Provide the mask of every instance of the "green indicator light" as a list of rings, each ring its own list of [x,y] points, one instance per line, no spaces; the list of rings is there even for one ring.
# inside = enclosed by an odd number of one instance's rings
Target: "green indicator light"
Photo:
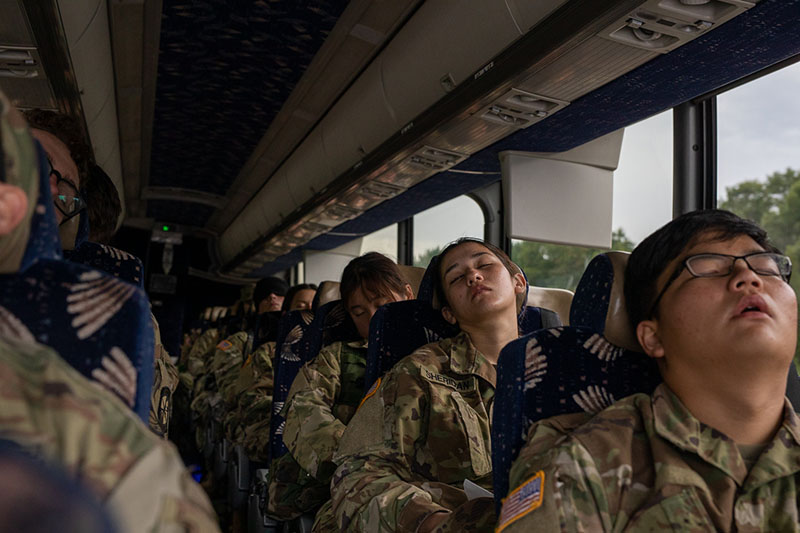
[[[166,225],[163,225],[162,227],[162,231],[166,232],[170,231],[170,226]]]

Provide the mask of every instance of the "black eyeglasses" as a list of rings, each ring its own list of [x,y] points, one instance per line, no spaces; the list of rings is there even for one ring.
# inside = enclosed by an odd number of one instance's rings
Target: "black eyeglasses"
[[[788,283],[791,277],[792,265],[790,258],[781,254],[769,252],[756,252],[740,256],[736,256],[725,254],[708,253],[693,255],[686,258],[674,272],[658,295],[652,305],[648,316],[652,317],[662,297],[671,284],[677,279],[685,268],[694,277],[724,277],[730,275],[733,271],[735,263],[738,259],[742,259],[751,271],[763,276],[776,276]]]
[[[64,217],[62,221],[67,220],[77,215],[86,208],[86,204],[79,194],[79,191],[76,185],[68,179],[63,177],[60,172],[53,167],[51,162],[48,160],[50,167],[50,176],[55,176],[58,193],[54,199],[54,204]]]

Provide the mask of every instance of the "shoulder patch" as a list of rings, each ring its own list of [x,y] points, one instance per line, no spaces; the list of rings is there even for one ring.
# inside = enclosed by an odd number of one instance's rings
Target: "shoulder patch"
[[[363,398],[359,404],[359,409],[363,405],[366,400],[375,394],[380,386],[382,380],[383,379],[379,377],[372,386]]]
[[[462,380],[457,380],[450,377],[432,372],[425,368],[421,368],[421,376],[433,384],[443,385],[458,391],[466,391],[476,389],[475,379],[469,378]]]
[[[217,345],[217,349],[219,349],[223,351],[227,351],[228,350],[232,347],[232,343],[226,340],[224,340]]]
[[[543,503],[544,489],[544,472],[540,470],[523,484],[508,495],[503,501],[501,513],[495,533],[500,533],[506,527],[539,507]]]

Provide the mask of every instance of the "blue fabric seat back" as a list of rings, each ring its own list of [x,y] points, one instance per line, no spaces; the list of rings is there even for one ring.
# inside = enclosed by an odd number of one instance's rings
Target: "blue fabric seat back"
[[[426,302],[418,300],[407,300],[388,304],[379,308],[371,318],[365,377],[365,393],[375,381],[401,359],[423,345],[457,335],[459,331],[458,327],[446,322],[439,311],[434,309]]]
[[[141,260],[137,257],[122,250],[103,244],[86,241],[79,245],[73,250],[64,252],[66,259],[99,270],[144,289],[144,270]]]
[[[278,332],[281,320],[281,311],[271,311],[259,314],[256,317],[254,329],[254,339],[253,346],[256,348],[267,342],[277,342]]]
[[[347,342],[359,340],[360,336],[357,329],[345,307],[342,299],[326,303],[315,310],[313,319],[306,332],[301,350],[303,363],[310,361],[315,357],[323,347],[335,342]]]
[[[499,510],[502,500],[508,492],[508,474],[512,463],[524,443],[529,427],[538,420],[561,414],[580,412],[598,412],[615,401],[638,392],[649,393],[662,381],[655,361],[643,354],[612,345],[600,334],[589,328],[571,326],[540,330],[509,343],[502,351],[498,363],[498,374],[492,430],[492,452],[495,498]]]
[[[604,333],[607,312],[614,279],[614,267],[608,254],[599,254],[588,264],[576,288],[570,312],[570,324],[574,326],[583,326],[600,333]]]
[[[151,323],[147,295],[137,287],[96,270],[62,259],[50,188],[48,163],[41,148],[37,147],[39,151],[39,193],[31,224],[31,233],[19,272],[0,276],[0,328],[16,336],[31,338],[51,347],[82,374],[96,381],[111,378],[111,388],[118,383],[111,372],[104,370],[104,363],[113,362],[134,373],[133,408],[144,421],[148,419],[153,375],[154,334]],[[128,394],[118,394],[124,399]]]
[[[270,450],[271,460],[279,457],[288,451],[282,438],[285,423],[285,419],[280,414],[287,398],[289,390],[296,375],[304,362],[302,358],[303,337],[313,319],[313,312],[306,310],[288,312],[282,318],[279,326],[276,347],[276,358],[273,395],[273,409],[270,427]]]

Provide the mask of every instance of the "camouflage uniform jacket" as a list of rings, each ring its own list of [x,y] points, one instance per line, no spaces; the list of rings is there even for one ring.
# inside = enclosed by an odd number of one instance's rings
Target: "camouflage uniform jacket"
[[[465,508],[478,509],[469,504],[462,485],[468,479],[488,490],[492,488],[491,475],[490,416],[495,394],[496,370],[473,345],[467,334],[462,332],[458,336],[424,346],[399,362],[373,386],[345,431],[334,459],[339,465],[330,485],[333,507],[339,529],[351,531],[416,531],[420,524],[433,513],[447,513],[451,530],[492,530],[496,518],[490,504],[481,507],[489,513],[463,513]],[[465,520],[460,527],[452,523],[458,516]]]
[[[123,531],[219,531],[209,500],[201,488],[191,479],[174,447],[155,435],[115,396],[83,377],[50,349],[32,341],[32,337],[21,336],[14,340],[0,337],[0,438],[14,441],[33,454],[60,465],[86,485],[108,506]]]
[[[160,329],[155,317],[151,315],[154,329],[155,341],[155,347],[154,362],[155,366],[149,418],[149,427],[159,436],[167,438],[172,410],[172,398],[179,381],[178,371],[161,341]]]
[[[246,331],[240,331],[228,337],[217,345],[211,360],[210,370],[214,373],[217,389],[221,395],[227,409],[231,409],[235,403],[235,385],[244,361],[244,355],[248,350],[248,343],[251,339]]]
[[[270,420],[272,403],[273,377],[273,365],[272,360],[274,356],[275,342],[267,342],[260,346],[250,354],[240,370],[239,375],[233,387],[235,400],[234,406],[227,414],[225,424],[227,437],[235,444],[243,444],[244,438],[244,429],[255,422],[265,419]]]
[[[216,328],[211,328],[201,334],[197,341],[193,344],[188,356],[187,364],[187,368],[191,375],[196,379],[207,371],[206,362],[213,353],[213,349],[218,342],[219,336],[219,330]]]
[[[290,452],[300,466],[310,475],[327,484],[335,468],[333,457],[345,428],[355,412],[364,394],[364,381],[367,345],[365,340],[346,343],[337,342],[323,348],[317,356],[302,367],[293,381],[284,409],[286,422],[283,439]]]
[[[497,531],[527,531],[534,527],[544,531],[656,531],[787,532],[800,530],[798,510],[800,475],[800,421],[786,399],[783,424],[749,471],[735,443],[724,435],[696,419],[666,385],[662,383],[652,395],[636,394],[614,404],[584,423],[580,423],[580,415],[566,415],[544,420],[530,429],[529,440],[512,468],[510,479],[513,490],[505,501]]]

